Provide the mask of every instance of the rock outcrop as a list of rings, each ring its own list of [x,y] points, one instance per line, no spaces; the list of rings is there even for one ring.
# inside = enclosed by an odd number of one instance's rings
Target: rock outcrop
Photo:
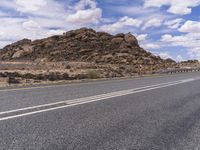
[[[56,61],[73,61],[90,62],[94,62],[100,64],[114,64],[137,65],[157,65],[170,64],[175,62],[172,60],[164,60],[157,56],[155,56],[149,52],[146,51],[140,47],[136,38],[130,33],[126,34],[118,34],[114,36],[104,32],[97,32],[92,29],[83,28],[67,32],[62,35],[58,35],[43,39],[39,40],[32,41],[27,39],[22,40],[7,46],[0,50],[0,60],[13,61],[20,60],[28,60],[33,61],[37,60]]]
[[[28,39],[24,39],[15,43],[9,45],[0,50],[0,78],[8,79],[9,82],[19,81],[22,83],[34,83],[40,81],[49,81],[66,80],[87,79],[123,77],[136,76],[136,75],[156,73],[163,70],[163,69],[175,67],[177,63],[171,59],[162,59],[158,56],[156,56],[140,47],[136,37],[129,33],[125,34],[121,33],[116,35],[112,35],[104,32],[97,32],[93,29],[81,28],[81,29],[69,31],[61,35],[57,35],[43,39],[32,41]]]

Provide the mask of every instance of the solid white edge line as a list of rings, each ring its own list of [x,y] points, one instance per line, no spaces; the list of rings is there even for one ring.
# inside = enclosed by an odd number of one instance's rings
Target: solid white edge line
[[[96,99],[96,98],[108,96],[112,94],[116,94],[126,92],[137,90],[148,88],[159,86],[165,85],[167,84],[178,83],[183,81],[184,80],[180,80],[176,81],[163,83],[152,85],[142,87],[131,89],[119,91],[113,92],[97,95],[81,98],[74,99],[70,100],[61,101],[47,104],[39,105],[28,107],[12,110],[8,111],[0,112],[0,115],[2,115],[6,114],[20,111],[24,111],[38,108],[45,107],[49,106],[56,105],[64,103],[71,103],[85,100],[92,99]]]
[[[0,118],[0,121],[7,120],[20,117],[36,114],[44,112],[46,112],[59,109],[70,107],[78,105],[87,104],[85,103],[90,103],[103,100],[108,99],[115,97],[117,96],[109,96],[111,97],[98,98],[100,99],[92,100],[88,101],[80,102],[74,104],[63,106],[57,107],[41,110],[36,111],[22,114],[16,115]],[[136,93],[138,93],[151,90],[156,89],[167,87],[174,85],[177,85],[183,83],[194,81],[196,79],[192,79],[190,80],[182,80],[182,82],[177,83],[173,83],[166,85],[154,87],[142,90],[134,91],[133,91],[129,93],[123,93],[118,95],[117,97],[124,96],[124,95],[128,95]]]

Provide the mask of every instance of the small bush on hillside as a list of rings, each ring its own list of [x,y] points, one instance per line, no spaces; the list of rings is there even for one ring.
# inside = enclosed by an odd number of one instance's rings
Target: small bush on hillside
[[[91,70],[87,72],[87,75],[89,79],[96,79],[100,78],[100,77],[99,73],[95,70]]]
[[[19,84],[21,82],[19,80],[14,77],[8,77],[7,82],[9,84]]]

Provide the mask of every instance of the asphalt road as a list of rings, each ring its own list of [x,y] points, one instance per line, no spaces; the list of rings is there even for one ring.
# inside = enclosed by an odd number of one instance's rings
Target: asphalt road
[[[110,150],[189,150],[196,150],[200,149],[200,73],[196,72],[190,73],[164,76],[160,77],[152,77],[133,79],[106,81],[88,83],[42,87],[32,87],[17,89],[0,89],[0,149],[4,150],[30,150]]]

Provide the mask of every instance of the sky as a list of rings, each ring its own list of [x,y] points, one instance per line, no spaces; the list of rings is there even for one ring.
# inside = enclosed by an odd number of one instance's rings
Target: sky
[[[142,48],[164,58],[171,58],[177,61],[181,61],[189,59],[196,59],[200,60],[200,0],[0,0],[0,49],[6,45],[22,39],[27,38],[34,40],[44,38],[53,35],[61,34],[64,32],[84,27],[92,28],[98,31],[104,31],[113,34],[130,32],[137,37]]]

